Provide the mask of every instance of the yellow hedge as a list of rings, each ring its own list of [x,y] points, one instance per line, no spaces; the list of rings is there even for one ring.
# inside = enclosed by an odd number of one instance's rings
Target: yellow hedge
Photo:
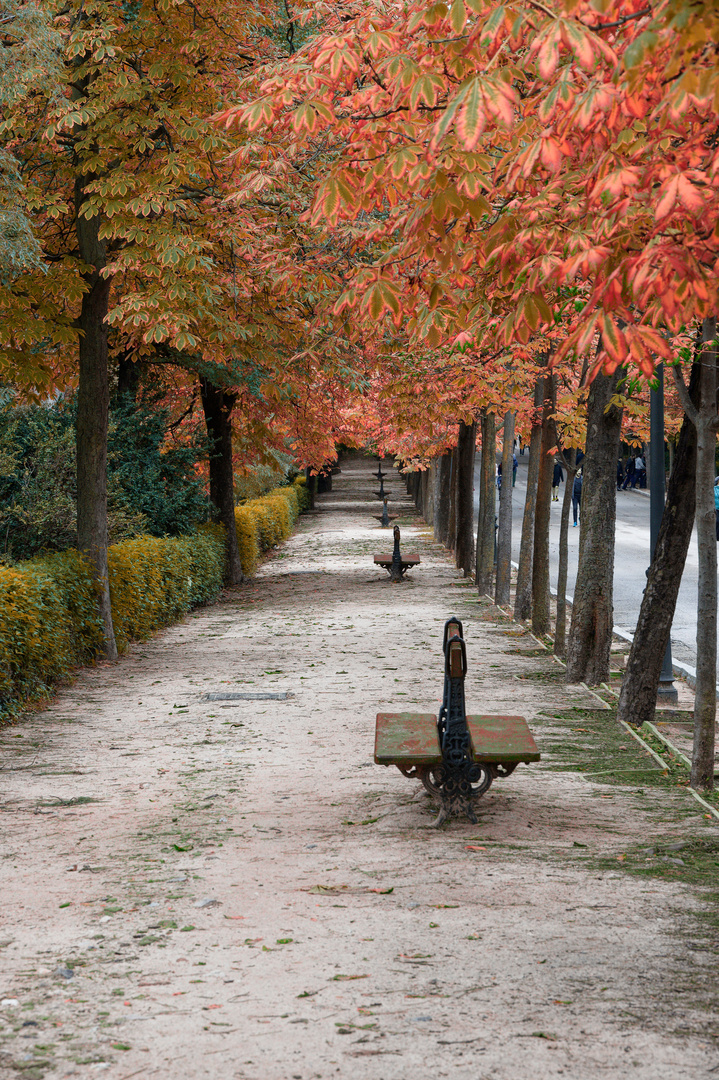
[[[235,509],[235,518],[243,573],[251,575],[255,572],[260,553],[269,549],[288,537],[302,509],[306,508],[305,490],[302,481],[296,481],[292,485],[276,488],[261,497],[247,501]]]
[[[33,560],[11,569],[0,567],[0,718],[16,711],[20,702],[47,693],[53,681],[68,675],[74,667],[95,657],[102,644],[102,626],[98,617],[95,589],[88,561],[77,551],[72,550]],[[108,552],[109,580],[117,645],[122,650],[129,641],[146,638],[153,630],[177,618],[197,604],[214,599],[222,585],[225,555],[223,529],[218,526],[205,526],[192,536],[161,539],[145,537],[111,546]]]
[[[224,569],[224,537],[222,526],[206,526],[191,536],[175,538],[144,537],[125,541],[110,547],[108,551],[108,566],[111,603],[116,640],[119,649],[123,649],[129,641],[144,639],[160,626],[176,620],[191,608],[216,596],[221,588]]]
[[[98,616],[95,589],[89,564],[79,552],[72,550],[32,560],[14,568],[0,567],[0,719],[17,711],[19,703],[47,693],[53,682],[68,675],[78,665],[94,659],[103,644],[103,628]],[[117,645],[121,651],[132,640],[143,640],[161,626],[172,622],[196,605],[213,600],[223,583],[225,556],[224,531],[220,525],[206,525],[190,536],[171,538],[142,537],[110,546],[108,553],[109,584]],[[250,575],[255,571],[260,553],[287,538],[301,511],[307,508],[307,493],[302,479],[237,507],[235,514],[243,572]]]

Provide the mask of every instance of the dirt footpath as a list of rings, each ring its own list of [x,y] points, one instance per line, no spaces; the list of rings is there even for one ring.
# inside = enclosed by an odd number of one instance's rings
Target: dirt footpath
[[[602,702],[583,688],[567,689],[552,658],[467,587],[415,514],[396,475],[388,482],[406,550],[417,549],[423,560],[410,581],[393,586],[371,556],[392,543],[377,521],[375,461],[351,459],[292,539],[263,566],[254,582],[129,652],[118,664],[86,671],[46,710],[0,732],[0,1077],[4,1080],[75,1077],[247,1080],[306,1080],[339,1076],[356,1080],[573,1078],[708,1078],[719,1074],[715,971],[706,893],[682,879],[686,859],[666,852],[690,835],[702,843],[717,831],[683,790],[671,791],[638,746],[619,745],[626,784],[608,783],[601,765],[576,772],[563,751],[583,753],[609,730]],[[432,804],[417,783],[372,763],[375,712],[417,708],[435,712],[442,687],[442,622],[453,613],[463,618],[468,651],[467,699],[470,710],[523,713],[535,731],[544,760],[497,781],[481,802],[478,825],[456,820],[434,832]]]

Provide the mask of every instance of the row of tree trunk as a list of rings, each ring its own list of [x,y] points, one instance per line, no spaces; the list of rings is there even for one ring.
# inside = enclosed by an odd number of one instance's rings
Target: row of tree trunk
[[[569,634],[566,628],[569,511],[577,465],[577,450],[561,451],[553,418],[556,402],[555,378],[549,371],[536,382],[527,487],[515,596],[514,618],[529,621],[538,636],[550,633],[549,533],[553,455],[558,454],[566,471],[560,523],[559,567],[553,652],[567,660],[567,682],[598,685],[609,680],[613,621],[613,582],[616,512],[616,468],[623,415],[616,398],[626,372],[620,368],[610,375],[599,374],[591,383],[587,397],[587,432],[580,511],[579,561]],[[659,679],[695,517],[699,535],[698,655],[691,785],[707,789],[713,787],[716,692],[717,559],[713,497],[719,388],[715,321],[704,320],[688,388],[678,385],[686,414],[675,449],[662,522],[647,578],[647,583],[619,700],[618,716],[638,728],[654,716]],[[510,603],[513,415],[503,417],[502,472],[498,519],[496,505],[497,417],[484,411],[478,425],[460,424],[456,446],[408,484],[421,512],[433,525],[436,539],[455,552],[456,564],[468,577],[473,565],[479,595],[493,595],[496,603],[506,607]],[[476,549],[469,520],[474,498],[474,447],[479,433],[481,459]]]

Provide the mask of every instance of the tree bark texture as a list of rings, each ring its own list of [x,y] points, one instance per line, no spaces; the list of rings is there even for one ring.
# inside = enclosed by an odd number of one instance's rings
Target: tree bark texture
[[[436,540],[446,546],[448,541],[451,473],[452,458],[451,451],[442,455],[438,460],[435,479],[434,516],[434,535]]]
[[[556,444],[556,431],[553,417],[556,401],[556,377],[552,374],[547,374],[544,379],[542,417],[542,428],[535,512],[532,581],[532,629],[536,635],[547,635],[550,630],[550,592],[549,543],[551,504],[551,483],[553,471],[551,452]]]
[[[107,507],[107,442],[109,415],[108,332],[106,320],[109,304],[110,280],[100,274],[106,262],[106,248],[98,233],[103,219],[98,215],[89,220],[80,215],[85,197],[84,179],[77,179],[75,188],[76,232],[80,258],[88,267],[83,276],[87,288],[82,297],[79,321],[80,325],[76,441],[78,549],[89,559],[97,588],[99,612],[103,627],[104,644],[103,653],[106,659],[117,659],[117,648],[114,634],[109,586],[107,554],[108,540]]]
[[[670,473],[664,510],[626,669],[621,688],[618,706],[618,718],[637,727],[654,718],[659,681],[694,523],[696,500],[696,428],[686,415],[677,440],[673,467]],[[700,364],[694,363],[690,377],[689,396],[696,407],[699,403]]]
[[[422,515],[425,521],[430,522],[432,511],[431,502],[432,490],[433,492],[431,466],[430,466],[422,472],[421,485]]]
[[[309,510],[315,510],[315,497],[317,493],[317,477],[312,472],[309,466],[305,470],[305,478],[306,486],[309,496]]]
[[[449,515],[448,528],[448,539],[446,543],[448,550],[455,551],[457,534],[457,501],[458,479],[458,452],[456,446],[452,451]]]
[[[483,413],[481,420],[481,453],[479,509],[476,560],[476,582],[479,595],[491,595],[494,563],[496,484],[496,416],[492,413]]]
[[[465,577],[471,576],[475,565],[474,532],[473,528],[474,508],[474,472],[476,429],[476,423],[468,425],[461,421],[459,427],[457,453],[457,490],[456,513],[456,566],[463,571]]]
[[[591,385],[588,397],[586,456],[583,460],[583,483],[581,505],[579,560],[567,654],[567,681],[571,683],[584,682],[595,685],[608,680],[613,623],[613,582],[616,506],[616,470],[621,430],[622,410],[609,403],[625,374],[624,369],[619,368],[611,375],[598,374]]]
[[[716,713],[717,602],[717,559],[714,504],[714,484],[716,453],[716,438],[719,421],[717,413],[717,371],[716,318],[703,319],[700,367],[700,403],[698,409],[691,400],[679,371],[671,369],[686,413],[695,426],[697,443],[695,496],[698,558],[697,646],[693,752],[690,782],[692,787],[711,791],[714,785],[714,756]]]
[[[576,460],[577,452],[574,448],[569,451],[568,459],[564,454],[566,466],[565,487],[562,504],[560,523],[557,594],[556,603],[556,616],[554,642],[553,653],[564,660],[566,653],[566,591],[568,571],[568,536],[569,516],[572,499],[572,490],[574,479],[576,475]]]
[[[690,783],[693,787],[711,791],[714,783],[714,757],[716,714],[717,608],[717,546],[715,526],[714,489],[717,422],[716,394],[717,390],[716,351],[714,343],[716,336],[716,318],[703,320],[703,340],[708,346],[702,351],[700,384],[701,399],[697,429],[696,492],[696,520],[698,547],[697,647],[693,751]]]
[[[214,508],[213,517],[224,525],[226,536],[226,580],[229,585],[239,584],[244,580],[238,544],[235,520],[235,511],[231,413],[237,396],[224,388],[216,386],[204,378],[200,378],[201,397],[208,436],[209,454],[210,498]]]
[[[510,604],[511,572],[512,504],[512,457],[514,441],[515,414],[508,410],[504,418],[503,431],[502,476],[499,504],[499,519],[496,580],[495,587],[495,602],[498,606],[505,607]]]
[[[542,427],[541,418],[544,383],[543,379],[538,379],[535,384],[534,399],[534,411],[529,444],[529,461],[527,479],[527,489],[523,517],[514,612],[514,619],[525,620],[530,618],[532,610],[532,571],[536,501],[539,472]]]

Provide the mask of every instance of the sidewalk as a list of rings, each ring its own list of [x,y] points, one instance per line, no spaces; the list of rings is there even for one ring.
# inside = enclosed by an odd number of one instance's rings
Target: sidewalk
[[[132,650],[118,663],[86,671],[46,710],[1,733],[0,1080],[106,1076],[110,1080],[307,1080],[311,1078],[533,1080],[563,1075],[572,1080],[697,1080],[718,1067],[714,963],[701,919],[703,892],[690,883],[691,859],[666,845],[716,838],[716,831],[682,790],[670,791],[653,763],[621,733],[592,692],[564,686],[561,670],[534,640],[475,595],[419,520],[398,477],[389,477],[390,512],[399,513],[404,551],[417,550],[423,563],[399,586],[371,564],[374,551],[391,550],[391,531],[380,529],[375,460],[351,458],[288,543],[263,565],[255,581]],[[468,652],[467,702],[470,710],[523,713],[537,736],[544,760],[495,783],[480,804],[478,825],[455,820],[439,831],[427,830],[435,811],[418,784],[372,763],[375,712],[385,709],[435,711],[442,686],[442,622],[453,613],[463,619]]]

